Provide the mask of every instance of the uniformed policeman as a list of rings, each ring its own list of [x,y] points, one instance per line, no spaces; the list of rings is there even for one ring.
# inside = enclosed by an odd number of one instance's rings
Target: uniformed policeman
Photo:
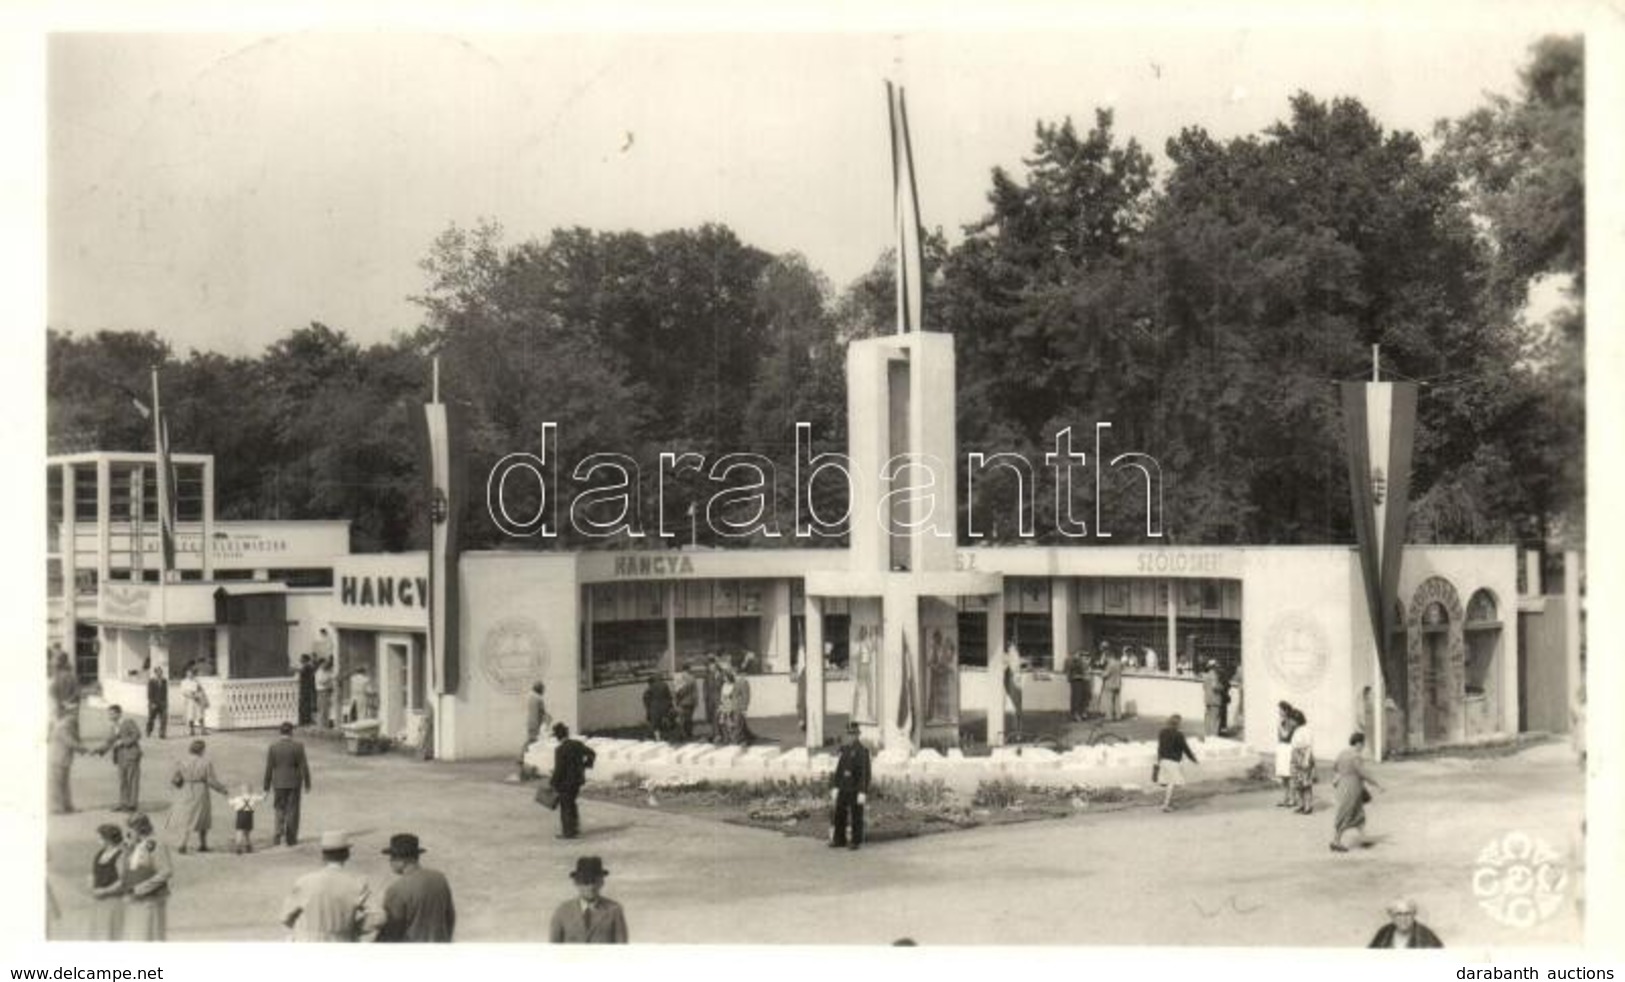
[[[832,777],[833,820],[829,848],[845,847],[857,851],[864,839],[864,810],[871,779],[870,752],[858,738],[859,726],[852,722],[848,726]],[[850,818],[850,839],[847,833]]]

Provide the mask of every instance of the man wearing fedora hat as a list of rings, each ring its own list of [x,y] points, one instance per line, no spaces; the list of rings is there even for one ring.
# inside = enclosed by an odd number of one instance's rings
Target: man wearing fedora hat
[[[577,887],[579,897],[563,902],[555,911],[551,921],[549,939],[551,943],[626,944],[629,939],[623,910],[620,904],[599,894],[609,872],[597,856],[580,857],[570,875]]]
[[[832,827],[829,845],[832,849],[844,846],[853,850],[859,849],[864,839],[864,810],[871,779],[871,759],[868,749],[859,738],[860,727],[855,723],[849,723],[831,780],[833,806]],[[850,820],[850,839],[847,833]]]
[[[416,835],[401,832],[392,836],[388,848],[382,850],[397,878],[386,890],[383,901],[386,920],[377,937],[379,942],[452,942],[455,923],[455,909],[448,881],[442,873],[420,866],[419,857],[424,852]]]
[[[568,727],[562,723],[555,723],[552,733],[559,742],[555,750],[554,768],[550,778],[550,786],[558,795],[558,808],[561,819],[561,831],[557,837],[567,839],[577,838],[580,833],[580,820],[577,798],[587,779],[586,771],[594,765],[596,756],[594,751],[579,740],[571,738]]]
[[[300,878],[283,904],[281,921],[291,931],[290,940],[302,942],[357,942],[364,935],[377,930],[385,920],[365,879],[344,869],[351,852],[348,837],[344,832],[324,832],[320,839],[323,867]]]

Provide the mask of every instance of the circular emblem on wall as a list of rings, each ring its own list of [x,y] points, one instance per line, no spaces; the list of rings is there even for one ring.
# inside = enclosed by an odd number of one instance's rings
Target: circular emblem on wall
[[[548,665],[547,649],[540,627],[530,618],[514,617],[501,620],[486,632],[480,648],[480,666],[483,673],[498,690],[517,694],[545,676]]]
[[[1307,692],[1317,687],[1325,677],[1329,647],[1326,632],[1317,618],[1304,610],[1285,612],[1275,619],[1266,632],[1264,649],[1269,672],[1287,689],[1294,692]]]

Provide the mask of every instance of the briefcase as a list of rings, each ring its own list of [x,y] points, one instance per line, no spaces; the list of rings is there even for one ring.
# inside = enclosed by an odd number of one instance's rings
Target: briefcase
[[[559,796],[548,784],[544,783],[539,786],[535,795],[535,801],[547,809],[552,810],[558,808]]]

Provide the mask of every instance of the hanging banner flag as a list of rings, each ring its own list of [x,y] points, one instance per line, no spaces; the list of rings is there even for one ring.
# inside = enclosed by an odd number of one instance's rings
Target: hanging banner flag
[[[425,404],[425,427],[430,487],[430,605],[429,609],[431,682],[439,693],[455,694],[460,680],[458,561],[460,553],[460,526],[467,499],[464,414],[459,406],[437,402]]]
[[[1405,651],[1390,651],[1389,640],[1396,628],[1395,612],[1407,517],[1418,391],[1414,383],[1342,383],[1348,462],[1356,533],[1370,619],[1378,647],[1385,691],[1404,706],[1406,666]]]
[[[897,728],[912,742],[914,738],[914,726],[916,718],[915,704],[914,677],[911,665],[912,659],[906,633],[902,639],[902,648],[900,697],[897,721]]]
[[[158,369],[154,368],[151,374],[153,405],[150,409],[137,397],[131,394],[131,399],[142,418],[153,421],[156,464],[157,506],[160,530],[160,581],[168,580],[171,569],[175,569],[176,529],[174,492],[175,482],[171,461],[167,422],[162,413],[159,390]]]
[[[896,231],[896,280],[897,334],[922,330],[923,282],[922,230],[903,89],[887,81],[893,169],[894,212]]]

